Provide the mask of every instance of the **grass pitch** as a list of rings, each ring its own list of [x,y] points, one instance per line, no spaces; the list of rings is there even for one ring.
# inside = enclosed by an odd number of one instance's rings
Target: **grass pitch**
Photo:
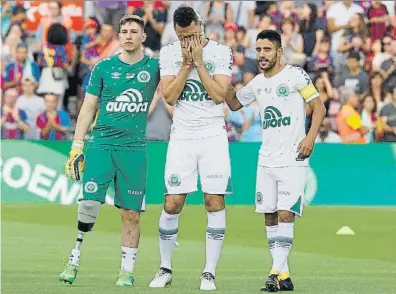
[[[120,264],[120,219],[118,209],[103,205],[94,232],[87,234],[83,244],[78,277],[72,286],[60,283],[57,278],[76,239],[76,206],[64,206],[49,204],[2,204],[2,294],[13,294],[104,293],[199,293],[200,275],[204,266],[206,215],[203,206],[187,206],[181,215],[178,241],[181,245],[175,248],[173,262],[174,272],[173,285],[165,289],[149,289],[148,285],[159,266],[157,227],[161,207],[151,205],[142,218],[142,236],[135,269],[136,286],[131,289],[121,289],[114,287]],[[303,218],[297,221],[294,245],[290,259],[290,266],[297,293],[343,294],[396,293],[396,257],[395,252],[396,208],[313,207],[307,207]],[[217,275],[217,293],[259,293],[270,266],[270,257],[267,247],[263,216],[253,213],[253,207],[229,206],[227,214],[227,231]],[[336,231],[346,224],[357,234],[353,236],[336,236]]]

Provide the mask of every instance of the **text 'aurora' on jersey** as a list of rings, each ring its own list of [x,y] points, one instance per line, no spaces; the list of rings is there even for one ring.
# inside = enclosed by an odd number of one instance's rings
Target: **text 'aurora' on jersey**
[[[187,80],[184,88],[181,94],[180,99],[180,100],[191,101],[195,102],[198,101],[203,102],[204,100],[208,101],[212,100],[205,89],[201,82],[200,82],[196,80],[190,79],[188,80]]]
[[[126,112],[134,113],[143,112],[147,112],[148,108],[148,102],[143,102],[143,98],[141,93],[135,89],[128,89],[115,98],[115,101],[108,102],[106,106],[106,110],[110,112]]]
[[[289,116],[283,117],[281,112],[275,107],[271,106],[267,106],[264,112],[263,125],[263,129],[271,128],[275,128],[285,126],[289,126],[291,122],[291,117]]]

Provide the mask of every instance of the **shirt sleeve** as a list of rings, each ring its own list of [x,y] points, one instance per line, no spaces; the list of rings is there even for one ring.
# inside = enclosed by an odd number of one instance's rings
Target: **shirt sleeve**
[[[239,90],[236,94],[236,96],[238,100],[244,107],[250,105],[255,99],[256,101],[256,96],[251,82],[248,83],[248,84]]]
[[[357,112],[353,112],[346,116],[346,121],[349,127],[350,127],[354,130],[357,130],[362,127],[362,122],[360,117],[358,113]]]
[[[27,115],[25,111],[23,110],[19,110],[21,120],[26,124],[28,124]]]
[[[9,63],[6,67],[5,72],[5,76],[4,78],[5,82],[10,82],[11,80],[11,71],[14,65],[12,64],[14,63]]]
[[[215,62],[214,75],[225,75],[229,77],[233,76],[232,75],[233,55],[231,48],[227,46],[224,46],[224,50],[222,50],[222,53]]]
[[[88,93],[95,96],[100,97],[103,87],[103,75],[101,71],[101,67],[102,62],[99,61],[93,68],[88,85],[87,90]]]
[[[161,47],[160,54],[159,62],[160,66],[160,75],[161,77],[168,76],[175,76],[177,75],[176,70],[174,66],[174,60],[172,59],[172,55],[170,54],[170,50],[174,47],[169,45],[162,48]]]
[[[47,121],[43,119],[42,120],[43,114],[39,114],[41,115],[38,115],[36,119],[36,123],[37,127],[41,130],[46,127]]]
[[[60,122],[61,126],[66,127],[70,127],[71,125],[71,121],[69,116],[67,112],[63,111],[60,111],[59,114],[60,118]]]
[[[296,89],[300,94],[305,101],[307,103],[313,100],[314,99],[319,97],[319,94],[317,90],[313,84],[311,79],[307,73],[301,68],[297,67],[296,70],[296,83],[295,85]]]

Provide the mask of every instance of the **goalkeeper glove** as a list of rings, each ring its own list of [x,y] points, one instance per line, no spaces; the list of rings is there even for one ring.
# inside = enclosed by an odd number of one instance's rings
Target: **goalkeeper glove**
[[[85,157],[83,153],[84,143],[83,141],[78,140],[74,140],[72,144],[72,147],[67,161],[65,167],[65,172],[67,176],[73,180],[80,181],[81,179],[81,173],[83,172],[85,164]]]

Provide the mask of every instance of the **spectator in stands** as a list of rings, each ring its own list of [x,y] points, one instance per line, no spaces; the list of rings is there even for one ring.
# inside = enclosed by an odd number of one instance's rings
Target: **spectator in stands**
[[[111,24],[113,27],[116,31],[119,24],[119,20],[126,14],[127,1],[106,1],[100,0],[102,1],[95,1],[95,10],[97,18],[100,23],[104,23]]]
[[[387,92],[385,91],[385,87],[383,87],[383,80],[384,82],[382,75],[378,72],[374,72],[371,77],[370,80],[370,87],[368,93],[368,95],[374,98],[377,108],[377,112],[379,113],[384,105],[389,101],[386,101],[387,96]]]
[[[71,121],[68,113],[63,110],[56,110],[59,103],[59,96],[55,94],[51,93],[47,93],[44,97],[45,105],[45,111],[38,116],[36,120],[36,125],[40,132],[40,136],[42,140],[65,140],[68,130],[71,125]]]
[[[255,1],[224,1],[230,5],[231,5],[232,17],[232,21],[238,25],[240,27],[244,27],[245,29],[249,29],[254,27],[256,18],[255,15],[255,11],[256,5]]]
[[[27,116],[26,112],[18,108],[16,104],[18,96],[18,92],[16,88],[10,88],[5,90],[4,97],[4,103],[1,108],[1,139],[24,139],[25,133],[29,130],[29,126],[27,122]]]
[[[242,68],[243,67],[245,56],[244,58],[244,53],[245,49],[242,44],[238,43],[236,36],[238,31],[238,26],[234,23],[227,23],[224,28],[225,32],[224,37],[225,35],[224,42],[225,44],[229,46],[232,50],[233,54],[233,59],[234,57],[232,68],[232,82],[235,83],[240,80],[242,79],[241,67]]]
[[[369,77],[367,73],[362,68],[360,64],[360,55],[356,52],[352,52],[348,54],[347,63],[347,71],[343,73],[336,83],[337,87],[338,88],[342,87],[351,91],[355,91],[360,94],[364,93],[364,92],[368,91],[369,87]]]
[[[307,56],[303,53],[304,49],[304,45],[303,40],[301,34],[297,33],[295,29],[295,25],[291,18],[284,18],[282,22],[281,28],[282,34],[283,60],[286,63],[296,66],[303,67],[307,60]]]
[[[321,41],[319,46],[317,50],[317,53],[312,56],[308,64],[308,71],[311,75],[314,78],[318,76],[321,72],[325,71],[332,76],[334,70],[333,61],[333,60],[330,54],[330,43],[328,39],[324,37]]]
[[[361,52],[363,57],[365,56],[364,52],[369,52],[371,43],[369,37],[369,32],[366,24],[364,20],[364,14],[355,14],[351,16],[350,22],[350,28],[345,30],[344,31],[339,40],[338,51],[340,53],[347,53],[353,51]]]
[[[392,40],[391,45],[391,50],[392,56],[381,64],[381,71],[380,71],[384,79],[384,86],[386,90],[386,91],[391,92],[396,86],[396,40]]]
[[[380,41],[381,45],[381,50],[374,57],[372,61],[372,70],[375,71],[379,71],[381,70],[381,66],[384,61],[392,57],[392,46],[391,48],[392,43],[392,39],[390,36],[386,36]]]
[[[366,143],[364,136],[370,131],[367,127],[363,126],[360,116],[357,110],[359,107],[359,101],[360,99],[358,93],[351,93],[347,98],[345,105],[341,109],[337,115],[337,120],[338,132],[340,136],[343,143]]]
[[[245,60],[243,72],[243,81],[245,85],[256,76],[259,72],[258,63],[256,57],[257,55],[255,45],[256,47],[256,38],[259,32],[269,29],[271,25],[271,17],[265,14],[261,15],[259,23],[257,28],[252,28],[247,31],[247,38],[246,43],[250,45],[245,49]]]
[[[11,25],[4,39],[4,44],[3,44],[1,49],[1,53],[6,59],[9,62],[15,61],[16,57],[16,52],[18,45],[22,43],[22,38],[24,33],[22,28],[21,25],[17,24],[12,24],[14,25]]]
[[[22,37],[22,38],[24,41],[27,36],[26,31],[26,27],[25,22],[27,18],[26,10],[23,5],[19,4],[16,4],[12,9],[11,22],[10,24],[11,26],[15,24],[20,26],[22,29],[23,34]]]
[[[153,53],[153,54],[158,55],[159,51],[161,47],[161,35],[164,31],[166,20],[166,14],[164,10],[158,8],[154,6],[154,1],[144,1],[144,7],[135,10],[133,14],[140,16],[144,19],[146,24],[145,28],[145,32],[147,36],[146,40],[143,44],[146,48],[150,49]]]
[[[324,35],[324,28],[319,23],[317,17],[317,12],[318,10],[316,5],[312,3],[305,3],[301,12],[300,23],[299,25],[300,29],[300,34],[302,35],[304,47],[303,53],[307,56],[311,56],[313,54],[317,54],[321,41]]]
[[[65,28],[68,33],[68,40],[65,46],[68,58],[71,58],[71,54],[72,46],[71,40],[73,39],[72,28],[73,23],[71,18],[62,14],[62,5],[61,1],[51,1],[47,3],[48,11],[48,15],[41,17],[39,26],[36,33],[36,40],[39,50],[44,46],[47,46],[48,38],[48,31],[52,24],[59,23]]]
[[[220,40],[224,40],[224,25],[227,23],[232,22],[232,8],[230,4],[220,0],[215,1],[207,1],[205,4],[205,17],[206,21],[205,26],[206,33],[209,34],[215,33],[220,36]]]
[[[380,115],[384,131],[384,134],[383,141],[388,142],[396,142],[396,86],[392,91],[392,102],[384,106],[380,113]]]
[[[354,4],[352,0],[345,0],[336,2],[329,7],[326,14],[327,20],[327,26],[328,30],[332,37],[331,44],[331,52],[333,55],[334,60],[336,73],[338,74],[341,66],[344,60],[342,54],[338,54],[337,51],[340,43],[341,37],[346,29],[350,29],[352,27],[350,21],[353,15],[359,13],[363,14],[364,12],[363,8],[356,4]]]
[[[12,9],[10,1],[0,1],[0,10],[1,30],[1,36],[4,37],[10,27],[11,23],[11,13]]]
[[[37,86],[37,82],[31,77],[27,77],[22,79],[22,91],[23,89],[22,95],[19,96],[16,104],[18,109],[24,110],[27,115],[27,122],[30,127],[28,131],[25,135],[25,138],[28,139],[36,140],[40,139],[40,134],[36,127],[36,120],[37,116],[45,110],[45,106],[43,97],[36,96],[34,92]]]
[[[173,107],[169,105],[165,101],[160,88],[159,86],[153,98],[152,104],[150,106],[148,115],[149,115],[147,127],[147,139],[151,141],[169,141],[170,134],[172,122],[173,111]]]
[[[331,123],[329,119],[328,118],[324,118],[320,129],[317,137],[316,138],[315,143],[342,143],[342,141],[339,135],[335,132],[331,130]]]
[[[368,128],[369,132],[364,136],[365,138],[366,143],[370,143],[373,142],[376,136],[377,124],[377,107],[375,99],[371,96],[369,95],[365,95],[362,100],[362,104],[361,117],[362,125]]]
[[[17,46],[16,53],[16,58],[14,62],[10,62],[6,67],[5,86],[3,87],[8,88],[13,87],[17,88],[20,95],[22,92],[22,87],[21,80],[27,78],[33,78],[37,83],[40,79],[40,71],[37,63],[32,60],[28,57],[28,46],[22,43]]]
[[[371,40],[376,40],[381,39],[386,35],[387,31],[387,23],[390,19],[387,8],[382,2],[383,1],[376,0],[374,1],[373,1],[368,9],[367,13],[367,17],[369,21],[369,28],[370,32]]]
[[[69,86],[68,81],[68,70],[70,65],[70,61],[67,57],[65,45],[68,43],[68,33],[65,27],[59,23],[54,23],[48,30],[47,43],[48,45],[44,46],[39,56],[39,64],[42,68],[42,73],[39,84],[38,93],[44,94],[45,93],[52,93],[57,94],[60,98],[58,108],[63,108],[63,98],[65,91]]]

